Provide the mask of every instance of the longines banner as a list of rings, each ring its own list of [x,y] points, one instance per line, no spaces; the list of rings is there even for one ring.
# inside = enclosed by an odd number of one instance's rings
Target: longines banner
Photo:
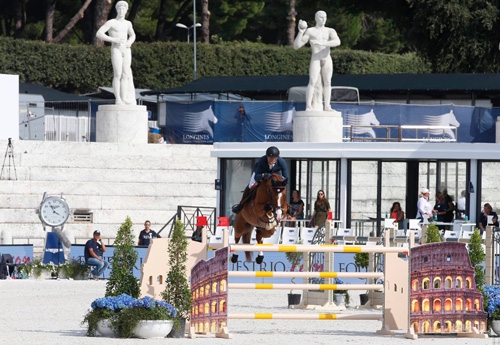
[[[205,101],[187,104],[168,102],[161,105],[166,107],[166,140],[170,143],[195,144],[213,144],[213,142],[293,142],[293,119],[296,110],[304,110],[304,104],[291,102],[245,102]],[[333,103],[332,107],[342,113],[344,125],[344,137],[353,136],[367,138],[398,138],[401,125],[401,137],[408,141],[424,138],[432,140],[451,140],[459,142],[495,142],[495,125],[498,109],[448,105],[354,105]],[[423,125],[426,129],[417,127]]]

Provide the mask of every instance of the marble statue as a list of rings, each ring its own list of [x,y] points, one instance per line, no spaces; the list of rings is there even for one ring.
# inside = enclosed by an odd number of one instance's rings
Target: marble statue
[[[330,48],[338,46],[342,43],[334,29],[325,27],[327,16],[324,11],[317,11],[315,15],[316,26],[308,28],[307,22],[299,19],[298,28],[298,33],[293,46],[296,50],[302,47],[309,42],[312,51],[309,72],[309,82],[306,91],[306,111],[319,110],[316,104],[318,102],[321,110],[321,93],[323,94],[324,104],[324,111],[331,111],[330,101],[331,99],[331,80],[333,73],[333,65],[330,53]]]
[[[100,39],[111,43],[111,60],[114,74],[112,84],[116,100],[114,104],[121,105],[136,105],[135,90],[131,66],[131,46],[134,42],[136,38],[131,21],[125,20],[125,16],[128,10],[128,3],[125,1],[118,1],[115,7],[117,12],[116,18],[107,21],[96,33],[96,37]]]

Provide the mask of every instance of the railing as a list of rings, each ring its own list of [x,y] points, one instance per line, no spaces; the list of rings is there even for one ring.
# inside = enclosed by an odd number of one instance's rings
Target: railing
[[[448,126],[404,125],[400,126],[392,125],[343,125],[344,132],[343,141],[347,142],[360,141],[373,141],[396,142],[405,142],[409,141],[416,142],[457,142],[457,127],[453,126]],[[385,129],[385,136],[381,137],[372,136],[375,134],[372,129]],[[405,137],[405,131],[409,131],[414,130],[415,135],[411,137]],[[426,136],[418,137],[422,132],[426,132]],[[397,131],[397,135],[393,133]]]
[[[158,235],[166,228],[170,226],[168,233],[169,238],[175,225],[175,221],[178,219],[182,221],[185,227],[186,231],[193,231],[196,229],[197,219],[196,217],[203,216],[207,217],[207,226],[205,227],[208,233],[215,234],[216,222],[215,215],[216,209],[215,207],[191,206],[177,206],[177,213],[169,219],[165,225],[158,231]]]

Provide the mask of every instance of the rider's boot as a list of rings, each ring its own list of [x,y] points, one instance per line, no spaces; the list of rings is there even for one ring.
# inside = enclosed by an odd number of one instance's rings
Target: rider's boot
[[[232,208],[232,212],[236,214],[238,214],[242,209],[244,205],[244,202],[248,196],[250,191],[250,188],[247,186],[244,191],[242,198],[239,204],[234,205]]]

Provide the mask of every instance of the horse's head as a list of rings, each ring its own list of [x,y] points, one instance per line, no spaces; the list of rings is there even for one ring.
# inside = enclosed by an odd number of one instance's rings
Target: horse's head
[[[268,202],[267,211],[274,211],[275,214],[278,221],[280,221],[283,214],[285,214],[287,210],[286,195],[286,188],[287,180],[280,175],[275,173],[273,173],[269,179],[263,181],[266,186],[266,193],[268,197]]]

